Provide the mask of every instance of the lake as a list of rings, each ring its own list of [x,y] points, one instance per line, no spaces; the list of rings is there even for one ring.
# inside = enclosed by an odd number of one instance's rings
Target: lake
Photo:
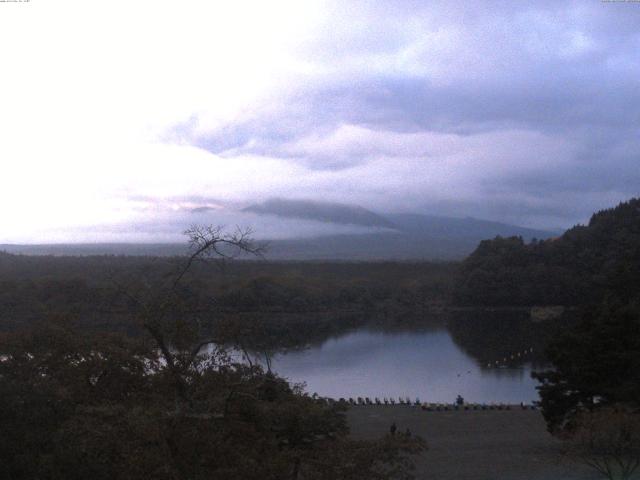
[[[365,397],[410,397],[413,402],[417,396],[422,401],[452,403],[459,393],[467,402],[488,403],[528,403],[538,399],[535,380],[531,378],[532,365],[525,360],[516,368],[488,368],[463,351],[454,341],[447,328],[435,328],[426,330],[394,332],[387,332],[363,329],[329,339],[320,345],[303,350],[277,354],[272,358],[272,369],[293,383],[306,382],[308,392],[334,398]]]

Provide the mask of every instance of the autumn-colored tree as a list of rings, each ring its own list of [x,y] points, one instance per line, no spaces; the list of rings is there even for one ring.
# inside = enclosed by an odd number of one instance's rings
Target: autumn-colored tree
[[[139,324],[144,334],[133,338],[120,334],[95,333],[78,328],[72,318],[56,318],[22,331],[3,335],[0,343],[0,478],[16,479],[232,479],[411,479],[411,456],[425,449],[422,439],[398,435],[374,441],[356,441],[349,438],[343,406],[305,395],[304,391],[256,365],[232,361],[225,348],[207,326],[208,304],[189,289],[187,278],[194,264],[208,257],[223,258],[238,252],[259,253],[246,231],[228,235],[218,228],[193,228],[188,233],[193,251],[180,267],[154,286],[118,286],[132,310],[132,320]]]

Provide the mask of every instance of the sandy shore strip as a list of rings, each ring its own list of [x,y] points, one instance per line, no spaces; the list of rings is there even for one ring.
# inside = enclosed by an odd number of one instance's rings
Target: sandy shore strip
[[[350,408],[347,415],[352,434],[355,438],[371,438],[387,433],[392,423],[396,423],[398,432],[404,432],[408,427],[412,434],[418,434],[427,441],[430,449],[416,460],[416,478],[434,480],[444,479],[469,480],[588,480],[601,478],[588,469],[561,458],[559,444],[546,430],[544,421],[540,412],[536,410],[522,410],[519,406],[506,410],[477,410],[423,411],[420,407],[401,405],[377,406],[355,406]]]

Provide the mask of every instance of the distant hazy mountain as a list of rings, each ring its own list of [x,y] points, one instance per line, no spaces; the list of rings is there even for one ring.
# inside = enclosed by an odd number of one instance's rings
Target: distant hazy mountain
[[[319,202],[304,200],[289,200],[276,198],[247,207],[243,211],[252,213],[319,221],[328,223],[357,225],[374,227],[395,228],[392,222],[380,215],[359,206],[336,203]]]
[[[550,238],[556,236],[554,232],[529,229],[521,227],[469,218],[465,219],[416,215],[395,215],[390,218],[397,227],[397,231],[385,231],[374,233],[351,235],[335,235],[306,239],[279,240],[271,242],[268,257],[274,259],[327,260],[454,260],[461,259],[470,254],[478,245],[481,240],[501,237],[520,236],[525,240]]]
[[[272,240],[267,255],[267,259],[282,260],[446,260],[461,259],[470,254],[482,240],[501,237],[520,236],[527,242],[533,238],[544,239],[557,236],[556,232],[545,231],[472,218],[458,218],[411,213],[382,215],[358,206],[343,204],[293,200],[273,199],[242,209],[246,213],[268,216],[268,224],[272,231],[289,230],[296,219],[327,226],[326,234],[312,238],[300,236],[284,240]],[[187,250],[184,244],[105,244],[49,245],[0,245],[0,250],[26,254],[81,255],[109,254],[116,255],[171,255],[182,254]],[[336,225],[354,225],[362,232],[336,234]],[[192,209],[192,213],[208,213],[209,207]]]
[[[528,241],[534,238],[544,239],[559,235],[559,233],[550,231],[531,229],[523,227],[485,220],[481,220],[469,217],[461,218],[426,215],[408,213],[406,214],[395,214],[388,217],[401,231],[411,235],[435,237],[471,239],[475,241],[493,238],[497,236],[519,236]]]
[[[183,243],[87,243],[65,244],[60,243],[58,244],[0,244],[0,252],[6,252],[14,254],[29,255],[74,256],[112,255],[139,256],[168,256],[183,255],[188,253],[188,247]]]
[[[278,240],[270,242],[267,258],[275,260],[328,260],[361,261],[386,260],[455,260],[462,259],[476,247],[478,242],[474,240],[458,238],[450,239],[411,236],[403,233],[385,232],[380,233],[345,235],[335,235],[304,239]]]
[[[393,259],[460,259],[472,252],[481,240],[498,237],[521,236],[526,242],[534,238],[543,239],[554,237],[556,233],[472,218],[457,218],[413,213],[382,215],[358,206],[310,201],[273,199],[247,208],[245,212],[291,218],[309,219],[325,223],[383,227],[390,229],[361,234],[326,235],[313,238],[304,238],[272,241],[268,257],[275,259],[335,259],[352,260]]]

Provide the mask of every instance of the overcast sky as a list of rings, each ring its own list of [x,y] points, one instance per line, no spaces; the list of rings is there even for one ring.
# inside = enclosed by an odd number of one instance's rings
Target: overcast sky
[[[153,222],[199,206],[219,207],[222,220],[230,209],[275,196],[353,203],[381,212],[413,211],[432,214],[478,217],[535,227],[562,228],[587,220],[591,212],[637,195],[640,184],[640,2],[584,1],[332,1],[98,1],[32,0],[26,3],[0,3],[0,159],[2,167],[0,243],[116,239],[121,232],[142,231],[154,236]]]

